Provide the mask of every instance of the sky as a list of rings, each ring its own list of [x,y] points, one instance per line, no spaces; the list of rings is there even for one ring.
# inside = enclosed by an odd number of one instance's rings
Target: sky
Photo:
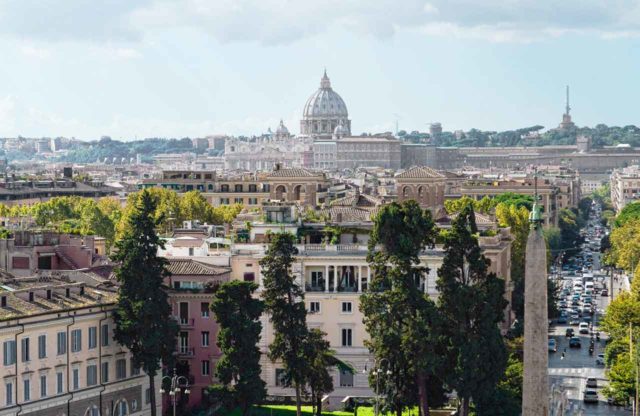
[[[353,133],[393,131],[397,120],[400,130],[427,130],[429,122],[441,122],[445,130],[469,129],[506,130],[540,124],[551,129],[559,124],[564,108],[565,84],[571,87],[572,118],[579,126],[640,124],[637,101],[640,94],[640,1],[636,0],[140,0],[4,0],[0,2],[0,137],[73,137],[92,140],[105,135],[124,140],[148,137],[200,137],[213,134],[254,135],[276,127],[281,118],[292,133],[299,133],[299,122],[306,99],[318,88],[324,68],[348,107]]]

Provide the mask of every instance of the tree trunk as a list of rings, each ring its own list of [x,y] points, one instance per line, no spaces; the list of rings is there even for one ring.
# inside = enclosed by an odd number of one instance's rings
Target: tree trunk
[[[321,416],[322,414],[322,398],[319,394],[316,398],[316,416]]]
[[[300,386],[297,382],[295,385],[296,401],[296,415],[298,416],[302,416],[301,409],[301,399]]]
[[[151,412],[151,416],[156,416],[156,400],[155,391],[156,393],[155,384],[155,376],[150,374],[149,373],[149,378],[150,398]]]
[[[397,407],[396,410],[396,416],[402,416],[402,409],[401,407]]]
[[[417,376],[418,391],[419,399],[419,411],[422,416],[429,416],[430,414],[428,404],[427,379],[427,378],[423,372],[419,372]]]

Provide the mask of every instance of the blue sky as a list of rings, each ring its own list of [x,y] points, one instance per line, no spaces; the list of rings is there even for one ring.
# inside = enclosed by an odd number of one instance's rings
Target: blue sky
[[[503,130],[539,124],[549,128],[559,124],[564,105],[564,85],[571,84],[573,119],[579,126],[640,124],[636,102],[640,94],[640,2],[627,0],[482,0],[317,0],[112,0],[104,3],[87,0],[6,0],[0,3],[0,136],[63,136],[91,139],[110,134],[112,138],[205,136],[211,134],[259,134],[282,119],[297,134],[303,104],[316,89],[325,66],[334,88],[347,103],[354,133],[393,130],[396,117],[402,130],[425,130],[428,122],[439,121],[448,130],[473,128]]]

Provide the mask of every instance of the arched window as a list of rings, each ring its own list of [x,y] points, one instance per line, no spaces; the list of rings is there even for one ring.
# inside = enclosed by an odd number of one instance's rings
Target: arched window
[[[85,416],[100,416],[100,412],[99,408],[95,405],[91,405],[85,412]]]
[[[410,187],[408,186],[404,186],[402,189],[402,194],[404,198],[409,197],[410,193]]]
[[[116,402],[116,404],[114,408],[113,416],[124,416],[128,415],[128,412],[127,403],[125,399],[121,399],[120,401]]]
[[[285,186],[283,185],[278,185],[275,190],[275,199],[279,200],[283,200],[287,197],[286,196],[287,191]]]
[[[425,196],[425,190],[423,186],[420,186],[418,189],[418,198],[420,202],[422,202]]]

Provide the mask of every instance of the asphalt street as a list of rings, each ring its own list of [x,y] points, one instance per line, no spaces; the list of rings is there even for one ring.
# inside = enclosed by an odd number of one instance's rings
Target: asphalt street
[[[578,415],[581,408],[583,415],[631,415],[631,411],[618,406],[609,405],[601,391],[606,384],[605,371],[604,366],[596,364],[597,355],[604,352],[606,336],[601,333],[601,340],[595,342],[593,355],[589,355],[590,334],[579,334],[577,325],[572,326],[567,325],[552,325],[549,332],[549,337],[555,338],[558,346],[556,352],[549,352],[549,385],[562,386],[566,391],[570,406],[575,411],[568,413]],[[599,400],[597,404],[588,404],[583,402],[583,394],[586,388],[586,382],[589,377],[597,378]],[[612,297],[603,297],[598,294],[595,298],[596,312],[592,318],[594,332],[598,330],[598,321],[602,316]],[[581,340],[581,348],[569,348],[569,339],[565,334],[567,328],[573,328],[576,334]],[[593,271],[599,270],[599,253],[593,252]],[[620,282],[614,282],[615,295],[619,292],[621,284]],[[605,280],[610,294],[613,292],[608,277]],[[564,358],[562,358],[562,352],[566,350]]]

